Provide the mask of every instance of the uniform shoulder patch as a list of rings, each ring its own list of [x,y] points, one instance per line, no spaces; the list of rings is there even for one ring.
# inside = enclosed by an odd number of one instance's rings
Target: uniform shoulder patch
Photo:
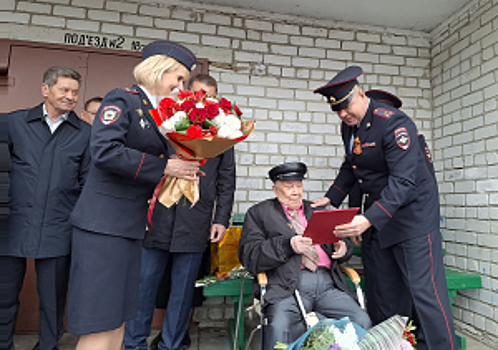
[[[102,108],[100,115],[100,119],[101,121],[104,125],[108,125],[113,123],[120,117],[121,113],[121,109],[118,107],[113,105],[109,105]]]
[[[373,111],[373,113],[374,115],[380,117],[384,119],[390,119],[391,116],[395,114],[395,112],[389,109],[381,107],[377,108]]]
[[[406,128],[404,127],[399,127],[401,128],[397,128],[394,132],[395,139],[397,144],[401,149],[405,150],[409,148],[410,144],[410,136]]]

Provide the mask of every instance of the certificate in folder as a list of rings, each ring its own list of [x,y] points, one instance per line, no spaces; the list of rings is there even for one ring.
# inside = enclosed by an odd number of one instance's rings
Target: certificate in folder
[[[313,212],[305,230],[303,236],[312,238],[314,244],[325,244],[338,242],[341,238],[334,235],[334,230],[336,226],[351,222],[354,217],[358,212],[360,208],[351,208],[347,209],[325,210],[317,210]]]

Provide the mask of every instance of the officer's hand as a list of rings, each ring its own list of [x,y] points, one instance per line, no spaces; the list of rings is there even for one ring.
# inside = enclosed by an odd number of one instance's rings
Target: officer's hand
[[[312,202],[311,206],[312,208],[319,207],[325,207],[329,205],[330,203],[330,199],[327,197],[323,197],[319,198],[313,199],[310,201]]]
[[[334,253],[330,256],[334,259],[338,259],[344,256],[347,252],[347,247],[346,242],[345,242],[341,240],[335,243],[334,244]]]
[[[223,239],[226,232],[226,227],[220,224],[213,224],[211,228],[210,237],[211,242],[214,243],[220,242]]]
[[[365,216],[361,215],[356,215],[350,223],[341,225],[335,227],[334,234],[339,237],[348,237],[359,236],[371,226],[371,224]]]
[[[200,163],[199,161],[194,161],[179,159],[172,159],[170,158],[167,163],[166,167],[164,170],[164,174],[167,175],[187,180],[195,180],[200,175],[205,174],[199,169]]]
[[[312,246],[312,239],[308,237],[299,236],[295,236],[291,238],[290,243],[291,241],[291,246],[296,253],[299,254],[304,254],[308,248]]]

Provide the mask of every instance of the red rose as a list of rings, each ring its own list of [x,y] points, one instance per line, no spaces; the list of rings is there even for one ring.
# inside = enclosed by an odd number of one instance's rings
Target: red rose
[[[213,125],[209,127],[209,132],[212,134],[210,135],[216,136],[218,132],[218,128],[215,126]]]
[[[201,108],[195,108],[188,114],[189,118],[193,124],[202,124],[207,117],[207,114],[205,110]]]
[[[188,101],[184,101],[181,105],[181,109],[186,113],[190,113],[189,112],[196,108],[196,104],[195,102],[191,100],[186,100]]]
[[[202,138],[203,134],[202,131],[202,127],[199,125],[190,125],[186,131],[186,134],[191,137],[196,139],[201,138]]]
[[[206,102],[205,104],[205,108],[204,108],[206,111],[208,119],[212,120],[213,119],[217,116],[219,115],[219,105],[216,103],[215,102],[209,103]]]
[[[235,105],[234,108],[235,114],[239,117],[241,117],[243,113],[242,112],[239,108],[239,107]]]
[[[232,103],[228,100],[224,98],[222,98],[219,100],[219,104],[221,108],[225,111],[230,111],[232,108]]]
[[[158,107],[159,114],[163,120],[171,118],[178,109],[178,103],[174,100],[168,97],[166,97],[161,100]]]
[[[183,100],[184,99],[188,99],[193,97],[194,95],[191,91],[187,90],[183,90],[185,91],[180,91],[178,94],[178,98]]]
[[[207,94],[205,90],[202,89],[195,92],[195,100],[198,102],[203,101],[206,97]]]

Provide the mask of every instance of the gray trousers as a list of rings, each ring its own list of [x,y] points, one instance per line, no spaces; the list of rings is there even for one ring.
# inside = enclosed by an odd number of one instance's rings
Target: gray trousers
[[[324,268],[318,268],[314,273],[304,268],[301,272],[301,277],[298,289],[306,312],[314,311],[322,315],[327,318],[339,319],[345,317],[349,317],[349,319],[365,329],[371,328],[371,322],[368,315],[350,295],[336,288],[328,270]],[[263,331],[263,342],[264,346],[263,350],[273,350],[276,342],[289,344],[294,341],[306,331],[306,326],[294,294],[288,297],[265,307],[264,314],[268,322]]]

